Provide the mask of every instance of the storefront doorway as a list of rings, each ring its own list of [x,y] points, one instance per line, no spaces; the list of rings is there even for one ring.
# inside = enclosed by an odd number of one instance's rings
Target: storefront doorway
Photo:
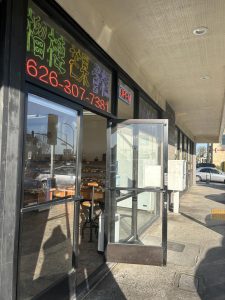
[[[76,238],[74,235],[74,225],[77,221],[74,217],[74,207],[79,198],[79,161],[78,157],[79,153],[79,138],[81,111],[57,103],[28,93],[26,126],[25,135],[24,162],[24,171],[22,201],[21,217],[20,252],[19,275],[19,286],[18,293],[19,299],[30,299],[53,285],[67,275],[74,267],[74,253],[76,253]]]
[[[79,241],[79,255],[77,273],[77,285],[84,281],[88,281],[88,277],[95,271],[101,267],[105,260],[104,257],[104,223],[105,194],[106,168],[106,157],[107,145],[106,141],[107,119],[84,109],[83,113],[82,150],[81,186],[81,194],[82,198],[80,208]]]
[[[59,282],[75,271],[74,284],[68,289],[74,289],[84,282],[88,282],[88,277],[104,264],[104,233],[103,224],[105,200],[106,162],[106,152],[107,148],[106,141],[107,119],[91,112],[80,109],[73,105],[69,107],[59,104],[55,100],[51,101],[33,94],[28,94],[24,157],[24,171],[21,216],[19,275],[18,295],[19,299],[30,299],[54,287]]]
[[[150,264],[163,264],[166,260],[166,192],[165,183],[167,143],[167,123],[163,120],[143,120],[109,121],[105,118],[90,111],[83,110],[73,105],[69,106],[58,104],[57,98],[53,101],[28,93],[28,99],[25,138],[24,159],[24,172],[21,217],[19,278],[19,287],[18,291],[19,299],[29,299],[42,293],[75,271],[73,290],[85,281],[88,285],[88,278],[105,263],[105,245],[108,240],[106,257],[108,261]],[[142,235],[152,223],[157,223],[160,228],[160,235],[152,234]]]
[[[140,87],[119,68],[111,58],[103,53],[85,37],[83,33],[54,10],[47,3],[39,6],[38,2],[28,1],[27,17],[26,70],[25,95],[27,92],[24,133],[24,148],[20,221],[18,284],[18,299],[29,299],[53,292],[56,299],[61,299],[60,293],[64,287],[57,290],[56,286],[67,279],[67,294],[73,295],[83,283],[89,288],[89,277],[99,270],[105,261],[126,262],[125,256],[133,258],[127,262],[139,262],[138,257],[146,258],[145,263],[153,263],[152,256],[159,265],[166,260],[166,191],[165,184],[167,139],[165,133],[168,128],[165,121],[131,120],[135,118],[159,118],[159,107],[151,107],[149,98]],[[142,234],[152,224],[158,224],[161,233],[159,237],[151,235],[151,244],[147,243]],[[124,123],[111,121],[120,118],[131,119]],[[130,255],[130,251],[134,251],[135,255]],[[135,247],[143,246],[141,250]],[[107,245],[107,256],[105,251]]]

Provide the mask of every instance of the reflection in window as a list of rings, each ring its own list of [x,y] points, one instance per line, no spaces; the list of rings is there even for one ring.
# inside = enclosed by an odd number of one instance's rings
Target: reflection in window
[[[114,162],[116,166],[116,171],[117,173],[116,184],[117,187],[132,187],[133,185],[133,167],[132,169],[133,161],[133,130],[132,125],[118,125],[118,129],[116,133],[111,137],[115,139],[116,146],[115,144],[116,150],[116,161]]]
[[[159,124],[139,124],[138,127],[138,188],[151,187],[156,187],[161,188],[163,183],[162,182],[162,175],[161,177],[162,169],[162,152],[163,130],[163,125]]]
[[[77,116],[77,112],[68,108],[54,103],[33,95],[29,94],[28,99],[27,126],[26,133],[25,154],[24,199],[23,206],[38,204],[52,200],[71,197],[75,192],[75,171],[77,126],[76,128]]]
[[[66,275],[72,268],[72,255],[74,215],[74,204],[70,202],[54,206],[48,209],[29,212],[24,214],[22,220],[22,234],[20,240],[21,244],[19,282],[19,299],[30,299]]]
[[[179,132],[178,128],[175,128],[175,145],[174,143],[175,151],[175,159],[179,159],[179,146],[178,142],[179,142],[178,138],[179,136]]]
[[[159,112],[154,108],[147,102],[144,99],[140,98],[139,99],[139,118],[142,119],[158,119],[159,117]]]
[[[183,135],[181,131],[180,132],[179,137],[179,141],[180,145],[179,146],[180,151],[179,152],[179,159],[183,159],[183,152],[182,154],[183,150]]]
[[[188,137],[184,136],[183,149],[183,159],[186,160],[187,160],[187,138]]]

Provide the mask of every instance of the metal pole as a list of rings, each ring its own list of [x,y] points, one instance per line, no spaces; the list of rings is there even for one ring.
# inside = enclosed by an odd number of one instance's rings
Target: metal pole
[[[91,207],[91,220],[93,220],[94,216],[94,194],[95,190],[94,189],[94,185],[92,188],[92,192]]]
[[[163,191],[162,218],[162,240],[163,260],[163,265],[167,265],[167,213],[168,199],[167,194],[168,196],[168,188],[167,190],[168,182],[168,121],[163,121],[165,122],[163,128],[163,177],[163,185],[164,193]]]
[[[74,136],[75,132],[73,127],[69,124],[65,122],[62,124],[66,125],[72,129],[72,137],[73,137],[72,141],[72,145],[73,155],[74,153]]]
[[[55,145],[51,145],[51,161],[50,168],[50,172],[51,180],[54,176],[54,159]]]
[[[166,265],[167,263],[167,205],[168,207],[167,198],[167,191],[164,191],[163,194],[163,204],[162,221],[163,225],[162,230],[162,239],[163,257],[163,265]]]
[[[133,195],[135,196],[132,196],[132,240],[135,242],[139,242],[138,238],[137,221],[137,195]],[[136,194],[135,191],[134,193]]]
[[[138,199],[137,195],[137,191],[136,190],[133,192],[132,201],[132,212],[131,237],[129,241],[135,243],[141,243],[138,237],[138,228],[137,219],[138,215],[137,211],[138,207],[137,203]],[[135,189],[139,188],[138,187],[138,129],[136,126],[136,124],[134,124],[133,131],[133,188]]]

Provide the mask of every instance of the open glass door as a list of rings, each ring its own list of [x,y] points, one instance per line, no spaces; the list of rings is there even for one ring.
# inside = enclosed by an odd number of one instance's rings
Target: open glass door
[[[165,180],[167,172],[168,132],[168,120],[153,120],[131,119],[129,120],[119,120],[110,122],[108,128],[108,162],[107,195],[109,200],[108,211],[108,241],[106,257],[108,261],[143,264],[150,264],[159,265],[166,264],[167,244],[167,189]]]

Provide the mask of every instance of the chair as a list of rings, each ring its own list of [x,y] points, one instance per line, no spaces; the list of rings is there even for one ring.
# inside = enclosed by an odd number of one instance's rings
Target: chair
[[[87,186],[92,187],[91,198],[92,199],[86,199],[82,202],[82,206],[86,207],[88,211],[88,215],[83,226],[82,227],[82,238],[84,235],[84,231],[87,227],[88,228],[90,229],[90,233],[89,242],[92,242],[92,231],[94,228],[96,236],[97,236],[98,232],[98,222],[96,221],[98,217],[99,216],[94,217],[94,208],[95,204],[94,200],[95,194],[95,187],[98,187],[98,183],[96,182],[89,182]]]

